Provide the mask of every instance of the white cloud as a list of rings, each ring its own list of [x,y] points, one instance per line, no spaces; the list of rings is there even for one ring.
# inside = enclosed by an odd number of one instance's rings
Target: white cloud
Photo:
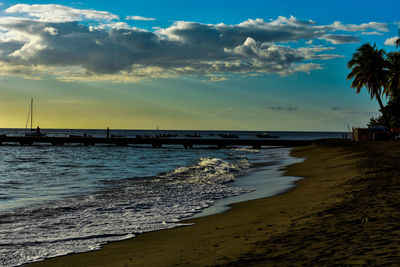
[[[112,22],[108,23],[100,24],[99,26],[95,27],[92,26],[91,30],[96,29],[137,29],[139,28],[129,26],[127,23],[123,22]]]
[[[146,21],[153,21],[157,19],[153,18],[149,18],[140,16],[128,16],[127,15],[126,20],[131,20]]]
[[[52,27],[46,27],[42,30],[45,32],[46,32],[51,35],[54,36],[58,34],[58,30]]]
[[[228,80],[230,79],[224,76],[209,76],[209,79],[207,80],[203,80],[203,82],[221,82],[227,80]]]
[[[194,22],[179,21],[166,28],[155,28],[154,32],[132,27],[128,23],[119,21],[119,17],[106,11],[81,10],[58,5],[15,5],[5,11],[12,16],[0,16],[0,64],[5,67],[0,69],[0,75],[20,75],[37,77],[40,73],[53,75],[57,78],[66,81],[76,80],[133,82],[142,79],[176,77],[180,75],[197,75],[208,77],[208,81],[219,81],[227,79],[231,74],[255,75],[267,73],[275,73],[286,75],[296,72],[308,72],[324,68],[320,60],[330,60],[341,56],[334,53],[334,45],[360,41],[355,35],[335,34],[338,30],[348,32],[360,31],[383,32],[385,25],[377,23],[367,23],[359,25],[346,25],[336,22],[332,25],[320,25],[310,20],[304,21],[291,16],[287,18],[281,16],[274,20],[250,19],[237,24],[205,24]],[[325,40],[331,44],[313,45],[314,40]]]
[[[30,17],[36,18],[40,21],[47,22],[61,22],[80,21],[84,19],[95,20],[116,20],[120,18],[115,15],[105,11],[86,10],[80,9],[76,9],[60,5],[51,4],[43,5],[36,4],[32,5],[22,4],[17,4],[6,9],[5,12],[9,14],[26,14]]]
[[[383,35],[383,33],[382,32],[372,31],[370,32],[361,32],[362,35]]]
[[[376,30],[374,31],[388,32],[388,24],[384,23],[373,22],[365,23],[359,24],[361,25],[349,24],[345,25],[340,22],[336,21],[330,26],[335,30],[338,30],[352,32],[363,31]]]
[[[394,46],[396,45],[396,41],[399,40],[399,37],[395,36],[396,37],[387,38],[384,43],[385,45]]]

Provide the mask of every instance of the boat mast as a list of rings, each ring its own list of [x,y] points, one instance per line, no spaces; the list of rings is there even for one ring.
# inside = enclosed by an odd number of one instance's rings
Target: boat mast
[[[33,98],[31,98],[31,125],[30,129],[31,127],[31,133],[32,131],[33,117]]]

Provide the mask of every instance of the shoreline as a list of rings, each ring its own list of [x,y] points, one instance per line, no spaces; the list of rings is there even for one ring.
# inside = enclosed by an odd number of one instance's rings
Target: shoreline
[[[256,152],[251,151],[250,155],[254,153],[255,157],[251,156],[252,167],[242,172],[232,181],[228,181],[229,187],[240,188],[244,190],[252,189],[252,191],[215,200],[214,204],[194,213],[192,216],[182,218],[178,221],[174,227],[167,227],[163,229],[148,231],[140,233],[134,233],[134,237],[129,237],[125,239],[107,241],[100,246],[102,247],[107,244],[124,240],[128,240],[146,233],[191,225],[191,223],[186,223],[187,220],[219,214],[231,209],[232,204],[257,199],[268,197],[284,193],[295,186],[295,181],[302,178],[284,175],[284,168],[288,165],[305,159],[298,159],[289,155],[292,148],[280,147],[271,147]],[[49,257],[30,263],[24,263],[24,265],[73,254],[84,253],[99,250],[99,249],[82,251]]]
[[[256,190],[235,196],[219,199],[213,205],[202,210],[201,212],[197,213],[191,217],[183,219],[182,222],[193,219],[216,215],[227,211],[231,209],[233,204],[264,198],[276,196],[284,193],[290,190],[296,186],[295,182],[303,178],[301,177],[285,175],[285,168],[289,165],[303,161],[304,159],[291,156],[291,150],[294,148],[288,148],[278,147],[269,149],[285,150],[286,155],[284,157],[283,161],[273,163],[269,162],[255,163],[257,166],[254,170],[234,178],[236,179],[230,184],[235,187],[244,188],[251,188]]]
[[[366,207],[357,205],[368,203],[354,198],[360,194],[370,195],[372,189],[368,185],[371,180],[363,178],[362,159],[369,159],[371,152],[381,149],[375,145],[354,145],[348,142],[332,142],[332,144],[321,144],[297,148],[291,154],[297,157],[307,157],[304,162],[292,164],[286,168],[286,175],[306,177],[296,182],[297,186],[280,195],[233,204],[231,209],[223,213],[210,216],[186,220],[185,223],[195,223],[191,226],[181,227],[142,234],[132,239],[105,244],[101,250],[59,257],[31,264],[28,266],[140,266],[204,265],[294,264],[378,264],[398,262],[396,242],[400,241],[400,234],[389,229],[386,233],[390,241],[377,243],[368,242],[376,232],[375,214],[372,210],[368,212]],[[380,230],[390,228],[385,219],[388,214],[380,214]],[[398,146],[386,145],[380,153],[393,149],[400,150]],[[379,209],[381,213],[392,212],[388,209]],[[398,163],[394,157],[394,163]]]

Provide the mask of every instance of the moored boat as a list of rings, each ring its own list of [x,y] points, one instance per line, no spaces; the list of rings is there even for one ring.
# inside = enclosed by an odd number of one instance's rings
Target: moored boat
[[[193,134],[185,134],[186,137],[191,138],[199,138],[203,137],[199,134],[195,133]]]
[[[71,138],[82,138],[83,136],[78,135],[68,134],[68,137]]]
[[[114,138],[123,138],[127,136],[121,135],[115,135],[113,134],[109,137]]]
[[[258,138],[277,138],[280,136],[270,134],[269,132],[265,132],[261,134],[258,134],[254,135]]]
[[[168,133],[162,133],[164,134],[159,134],[155,137],[158,138],[166,138],[177,137],[177,136],[176,134]]]
[[[239,136],[231,133],[227,133],[225,134],[219,134],[220,137],[225,138],[239,138]]]
[[[25,133],[24,136],[27,137],[41,137],[46,136],[46,134],[41,132],[41,130],[39,126],[38,125],[36,129],[33,129],[33,98],[31,98],[30,109],[29,107],[28,115],[26,123],[25,129],[27,129],[29,119],[30,121],[30,132]]]

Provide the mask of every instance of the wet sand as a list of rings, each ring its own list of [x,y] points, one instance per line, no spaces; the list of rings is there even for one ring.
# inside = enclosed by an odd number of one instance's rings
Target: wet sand
[[[102,250],[60,257],[33,264],[31,266],[195,266],[218,265],[240,266],[259,265],[314,265],[357,264],[380,265],[400,262],[400,251],[398,247],[400,240],[400,142],[351,143],[347,142],[326,142],[326,143],[293,149],[292,156],[305,157],[306,161],[288,166],[286,170],[288,175],[306,177],[296,182],[298,186],[285,193],[276,196],[234,204],[232,210],[219,214],[185,221],[195,225],[143,234],[133,239],[107,244]]]

